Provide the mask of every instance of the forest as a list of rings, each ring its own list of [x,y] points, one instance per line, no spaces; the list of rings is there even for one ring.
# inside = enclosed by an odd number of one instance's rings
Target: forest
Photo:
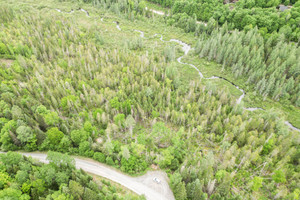
[[[257,26],[263,36],[268,38],[274,33],[284,34],[289,42],[290,41],[299,42],[300,36],[299,19],[300,21],[300,2],[296,0],[244,0],[240,0],[232,3],[221,0],[150,0],[150,1],[172,9],[172,14],[185,13],[189,16],[198,20],[208,22],[210,19],[214,19],[220,26],[227,22],[232,29],[247,30],[254,28]],[[278,9],[280,4],[283,4],[290,7],[282,12]]]
[[[299,132],[289,129],[282,114],[275,109],[254,112],[244,109],[243,103],[237,104],[236,97],[226,88],[218,88],[214,83],[201,81],[191,68],[180,64],[175,60],[184,53],[180,45],[170,42],[165,42],[157,36],[164,29],[171,29],[162,33],[169,39],[176,37],[194,44],[193,55],[221,65],[232,72],[236,78],[247,77],[246,81],[257,93],[265,98],[269,97],[276,101],[283,100],[296,110],[300,105],[300,49],[296,40],[277,30],[262,32],[263,27],[239,28],[227,19],[222,23],[211,15],[206,26],[196,21],[202,18],[195,13],[179,13],[169,16],[155,16],[142,1],[117,0],[109,1],[84,1],[42,0],[28,5],[25,1],[0,0],[0,81],[0,151],[55,151],[49,153],[50,163],[45,165],[12,152],[0,156],[0,197],[10,195],[15,199],[86,199],[136,199],[144,197],[124,197],[107,183],[95,184],[86,172],[75,170],[72,158],[54,152],[58,152],[88,157],[132,175],[145,173],[152,164],[167,172],[170,179],[169,184],[177,200],[224,199],[300,199],[299,161]],[[272,5],[263,3],[251,10],[272,8],[280,4],[276,0]],[[245,6],[246,1],[240,1],[233,6],[242,10],[250,9],[250,5]],[[179,2],[169,1],[161,4],[174,9]],[[209,1],[225,10],[230,5],[223,5],[223,1]],[[133,30],[143,30],[147,37],[141,37]],[[70,12],[82,7],[89,12]],[[291,5],[296,9],[299,3],[291,1]],[[299,27],[291,32],[298,34]],[[57,162],[58,154],[63,160]],[[62,9],[61,13],[54,9]]]
[[[208,58],[209,61],[214,61],[222,65],[222,69],[229,69],[235,78],[242,78],[246,82],[252,86],[252,90],[261,95],[265,98],[269,97],[276,101],[282,100],[285,102],[289,102],[293,105],[299,108],[300,104],[300,72],[299,39],[297,39],[298,43],[289,42],[294,37],[286,32],[276,31],[269,34],[258,26],[249,27],[242,31],[236,29],[232,29],[232,24],[228,19],[221,27],[220,21],[210,17],[208,24],[197,23],[196,18],[191,17],[186,13],[173,14],[168,20],[168,24],[182,28],[187,32],[194,32],[199,38],[196,48],[195,54],[201,58]],[[270,21],[270,26],[274,27],[274,23]],[[295,7],[300,8],[300,1]],[[238,18],[237,22],[242,22]]]
[[[199,55],[201,58],[206,57],[209,61],[213,60],[223,65],[223,67],[230,66],[232,72],[236,78],[241,77],[247,77],[247,83],[255,85],[255,90],[264,97],[269,96],[276,101],[277,101],[281,98],[290,100],[296,107],[300,107],[300,51],[298,47],[290,43],[285,43],[274,37],[270,38],[264,44],[264,40],[260,35],[258,29],[253,29],[246,32],[242,32],[234,31],[229,34],[226,24],[224,26],[211,32],[208,37],[208,32],[201,35],[195,49],[195,54]]]
[[[105,180],[94,182],[93,177],[81,170],[75,170],[74,159],[67,155],[54,152],[49,152],[47,158],[49,160],[49,164],[43,164],[32,159],[15,152],[9,152],[6,154],[0,154],[0,199],[11,200],[36,200],[40,199],[51,200],[75,200],[79,199],[84,200],[100,200],[104,199],[109,200],[142,200],[143,198],[130,195],[125,195],[121,193],[121,189],[114,186],[109,182]]]

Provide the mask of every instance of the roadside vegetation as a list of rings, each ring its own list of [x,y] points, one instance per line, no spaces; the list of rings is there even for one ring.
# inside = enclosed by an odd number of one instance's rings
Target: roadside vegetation
[[[75,169],[75,163],[74,159],[64,154],[53,152],[49,152],[47,158],[49,160],[49,164],[43,164],[32,159],[15,152],[9,152],[6,154],[0,154],[0,199],[19,200],[36,200],[40,199],[51,200],[102,200],[102,199],[109,200],[141,200],[145,198],[129,194],[124,194],[124,190],[112,185],[108,180],[95,180],[83,171]]]
[[[281,113],[271,109],[266,112],[251,112],[244,109],[243,104],[236,104],[236,97],[241,94],[230,95],[229,89],[220,88],[212,81],[201,81],[195,71],[188,66],[179,64],[176,59],[183,54],[181,47],[172,42],[163,42],[154,33],[162,33],[166,41],[174,37],[190,43],[195,42],[194,33],[185,34],[180,28],[166,26],[167,18],[155,17],[151,12],[144,9],[146,4],[142,1],[93,1],[89,4],[65,1],[41,1],[31,3],[8,1],[1,1],[0,8],[0,45],[2,58],[13,59],[11,66],[3,62],[0,74],[1,85],[0,116],[0,143],[2,151],[24,150],[29,151],[54,151],[85,156],[117,168],[129,174],[137,174],[145,172],[152,164],[166,171],[170,176],[170,185],[176,198],[180,200],[191,199],[270,199],[274,198],[291,199],[299,199],[299,133],[288,128]],[[255,89],[264,97],[285,98],[288,103],[298,105],[299,98],[298,47],[289,44],[281,53],[274,43],[270,44],[259,34],[257,29],[229,34],[225,24],[222,28],[210,22],[202,29],[195,34],[199,36],[199,41],[195,47],[194,56],[204,58],[219,63],[239,78],[249,75],[249,84],[257,85]],[[275,66],[285,74],[280,77],[279,72],[268,70]],[[145,31],[145,38],[141,38],[136,29]],[[89,17],[78,9],[83,8],[88,11]],[[121,30],[117,29],[114,22],[119,23]],[[266,53],[274,55],[274,57],[264,57]],[[26,192],[17,192],[26,197]],[[282,89],[277,92],[276,84]],[[244,52],[243,56],[238,54],[239,51]],[[293,55],[294,60],[286,58]],[[59,185],[54,189],[59,192]],[[258,65],[266,67],[257,69]],[[54,9],[62,9],[61,13]],[[219,38],[224,38],[217,44]]]

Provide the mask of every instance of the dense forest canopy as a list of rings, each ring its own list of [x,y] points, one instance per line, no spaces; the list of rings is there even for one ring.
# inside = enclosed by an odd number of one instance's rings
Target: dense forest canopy
[[[231,70],[235,77],[247,77],[247,83],[255,85],[255,90],[260,94],[264,96],[271,96],[273,100],[278,100],[281,98],[289,99],[295,106],[300,107],[300,49],[293,44],[280,41],[280,38],[271,38],[264,42],[264,40],[260,35],[258,29],[253,29],[246,32],[240,32],[236,31],[229,33],[227,31],[227,25],[209,34],[202,34],[197,44],[195,53],[201,57],[206,57],[210,60],[214,60],[219,63],[226,66],[230,66]],[[277,45],[271,45],[275,43]]]
[[[169,24],[183,28],[187,32],[195,32],[198,41],[193,51],[196,55],[221,64],[232,71],[236,77],[247,76],[247,82],[255,86],[255,91],[264,96],[270,96],[275,100],[283,98],[289,103],[299,107],[300,52],[297,44],[287,42],[287,36],[276,32],[267,37],[262,34],[261,27],[252,27],[243,31],[233,30],[232,23],[227,20],[222,27],[212,17],[207,25],[197,23],[196,18],[180,13],[164,18],[156,19],[150,11],[146,11],[144,1],[87,1],[85,5],[66,1],[41,2],[46,5],[29,8],[22,5],[14,6],[0,2],[0,52],[1,58],[0,143],[2,151],[25,150],[57,151],[90,157],[131,174],[144,173],[153,163],[170,174],[170,185],[176,198],[180,200],[191,199],[299,199],[299,132],[290,130],[284,123],[281,113],[271,110],[264,112],[251,112],[244,109],[243,104],[236,104],[236,98],[226,91],[218,89],[214,84],[206,83],[197,78],[186,79],[187,74],[186,68],[176,62],[176,58],[183,53],[181,47],[169,42],[164,43],[157,37],[142,38],[135,35],[132,26],[143,27],[142,23],[146,22],[150,27],[147,31],[160,31]],[[9,153],[0,157],[1,188],[0,195],[9,192],[26,199],[31,195],[47,197],[55,199],[52,195],[72,195],[75,199],[84,196],[87,190],[92,194],[116,196],[112,190],[102,191],[94,188],[89,176],[68,167],[60,169],[50,164],[36,167],[30,167],[35,164],[19,155]],[[53,179],[49,184],[43,175],[48,170],[52,173],[67,173],[62,182]],[[78,9],[81,5],[90,12],[90,17],[76,13],[67,15],[71,9]],[[229,9],[220,1],[185,1],[189,3],[203,3],[220,5],[220,9]],[[24,175],[22,162],[26,163],[28,179],[21,176],[23,183],[16,174]],[[43,191],[35,190],[36,180],[44,183]],[[81,194],[63,191],[71,187],[76,187]],[[55,10],[60,5],[69,7],[63,13]],[[125,31],[116,28],[114,22],[120,23],[125,26]],[[3,159],[9,160],[17,157],[21,162],[6,163]],[[178,29],[174,28],[174,36],[184,34]],[[24,183],[29,184],[32,192],[23,188]],[[169,1],[174,10],[176,2]],[[242,8],[242,1],[235,6]]]
[[[241,30],[248,30],[257,26],[262,34],[266,37],[270,37],[271,34],[276,33],[281,33],[286,36],[286,40],[291,41],[299,42],[300,38],[300,1],[294,0],[291,1],[287,0],[282,2],[279,0],[240,0],[235,3],[224,3],[223,0],[174,0],[149,0],[152,2],[172,8],[172,14],[185,13],[189,16],[195,18],[200,21],[209,21],[211,18],[218,22],[219,25],[223,25],[226,21],[233,28]],[[278,9],[280,4],[283,4],[291,6],[282,12]]]

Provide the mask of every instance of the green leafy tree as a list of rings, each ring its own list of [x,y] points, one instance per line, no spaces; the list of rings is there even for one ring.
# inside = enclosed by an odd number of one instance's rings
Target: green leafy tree
[[[15,105],[11,108],[13,109],[11,111],[13,119],[16,120],[20,119],[24,119],[23,111],[22,110],[19,106]]]
[[[52,186],[54,183],[56,174],[56,170],[54,166],[52,165],[45,165],[40,168],[40,174],[39,178],[44,181],[47,186]]]
[[[73,200],[73,197],[71,195],[62,193],[61,191],[57,191],[52,194],[49,194],[46,199],[49,200],[47,199],[52,200],[52,199],[55,200]]]
[[[262,187],[263,179],[262,177],[256,177],[258,176],[254,177],[251,184],[252,184],[251,188],[253,191],[257,191]]]
[[[79,154],[85,156],[92,157],[94,153],[91,149],[91,146],[89,142],[87,141],[83,141],[85,142],[81,142],[79,145]]]
[[[166,168],[170,166],[171,166],[172,162],[172,161],[174,158],[174,157],[171,153],[169,149],[165,149],[167,150],[164,150],[162,154],[162,158],[159,162],[159,164],[162,168]]]
[[[40,196],[42,196],[46,189],[45,185],[45,181],[41,179],[37,179],[33,181],[32,181],[31,185],[32,185],[31,191],[31,195],[33,199],[39,199]]]
[[[80,143],[84,141],[87,141],[88,137],[88,132],[84,131],[86,130],[80,129],[82,130],[75,130],[71,131],[70,135],[71,137],[71,139],[76,146],[79,146]]]
[[[167,46],[164,50],[164,55],[166,59],[167,62],[171,62],[175,60],[176,55],[175,54],[175,47],[173,46]]]
[[[127,146],[121,146],[121,152],[120,153],[124,159],[125,158],[127,161],[130,157],[130,152]]]
[[[182,183],[182,178],[180,174],[179,173],[175,173],[171,176],[170,181],[170,185],[172,190],[173,190],[175,198],[181,200],[185,200],[187,196],[185,187],[185,183],[183,181]]]
[[[0,42],[0,54],[8,54],[9,52],[5,44]]]
[[[117,124],[121,129],[124,125],[125,121],[125,115],[123,114],[116,114],[118,115],[114,116],[114,120],[115,124]]]
[[[94,159],[102,163],[105,163],[106,158],[104,154],[100,152],[95,152],[93,158]]]
[[[0,141],[2,151],[3,150],[7,150],[5,151],[12,150],[16,149],[16,145],[20,145],[20,141],[18,139],[15,134],[15,129],[16,131],[17,124],[15,120],[10,120],[9,122],[5,123],[5,124],[1,130]]]
[[[54,127],[50,129],[47,132],[47,137],[51,145],[58,145],[63,137],[64,137],[64,135],[61,131],[60,132],[58,128]]]
[[[22,144],[24,144],[34,139],[35,139],[35,134],[34,134],[32,129],[30,127],[26,126],[20,126],[16,129],[17,137]]]
[[[277,183],[284,183],[286,182],[286,178],[284,172],[280,170],[276,170],[272,176],[272,179]]]
[[[90,136],[95,134],[97,130],[96,127],[93,126],[91,122],[87,121],[84,123],[84,129],[89,135]]]
[[[30,200],[30,196],[26,194],[21,194],[23,193],[19,190],[11,188],[7,188],[5,189],[0,191],[0,199],[9,200],[7,199],[12,200]]]
[[[66,169],[64,170],[71,169],[75,169],[75,160],[71,157],[65,154],[63,154],[56,152],[49,151],[47,155],[47,160],[49,160],[49,163],[52,165],[56,166],[57,168]]]
[[[131,116],[133,115],[128,115],[125,121],[125,125],[128,129],[131,136],[132,137],[134,126],[135,128],[136,123],[135,119]]]
[[[55,126],[59,125],[60,119],[57,113],[55,112],[51,112],[49,111],[48,113],[43,116],[46,124],[49,126]]]
[[[28,181],[22,184],[22,188],[21,189],[23,193],[30,195],[32,185],[31,185],[30,181]]]
[[[115,110],[119,110],[120,106],[121,108],[121,103],[119,101],[118,97],[114,97],[114,98],[110,100],[110,103],[111,107],[117,109]]]
[[[29,176],[28,172],[20,170],[19,170],[16,175],[15,178],[17,182],[21,185],[22,185],[28,180]]]
[[[61,99],[60,105],[63,109],[65,111],[71,111],[73,110],[80,105],[79,99],[78,97],[73,95],[68,95],[70,96],[66,96]]]
[[[62,152],[69,152],[70,148],[72,147],[72,143],[68,135],[67,137],[66,134],[61,140],[58,147],[58,150]]]
[[[10,176],[8,174],[1,172],[0,173],[0,189],[3,189],[7,187],[10,182]]]
[[[74,198],[74,200],[78,200],[82,198],[84,193],[84,189],[78,182],[71,180],[70,179],[69,186],[70,192],[71,194]]]
[[[8,105],[5,101],[1,100],[0,101],[0,116],[2,117],[9,118],[11,115],[11,109],[9,105],[9,103]]]
[[[18,153],[14,152],[9,152],[5,154],[0,154],[0,160],[3,166],[4,164],[6,171],[7,172],[10,174],[12,173],[15,174],[16,174],[19,169],[19,164],[24,161],[24,159],[22,155]]]
[[[56,172],[55,179],[55,180],[58,185],[61,185],[65,183],[69,182],[69,178],[71,178],[64,172],[58,172],[57,174]]]
[[[84,191],[83,198],[81,199],[85,200],[89,200],[94,199],[96,200],[99,199],[99,198],[96,192],[88,188],[85,188]]]
[[[114,166],[114,162],[112,158],[108,156],[107,158],[106,156],[106,164],[111,165],[109,166]]]

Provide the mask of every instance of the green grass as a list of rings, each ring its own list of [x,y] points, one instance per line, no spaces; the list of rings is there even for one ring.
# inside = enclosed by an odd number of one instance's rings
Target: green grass
[[[300,128],[300,108],[293,106],[290,102],[281,100],[279,102],[275,101],[268,97],[264,99],[261,95],[256,94],[254,90],[254,86],[246,83],[246,78],[235,78],[231,71],[226,68],[222,71],[222,65],[219,64],[212,61],[208,61],[205,59],[201,59],[194,56],[192,50],[188,57],[185,57],[182,61],[196,65],[201,72],[203,73],[204,77],[210,77],[214,75],[217,76],[221,76],[229,80],[237,85],[241,88],[247,93],[244,99],[243,98],[245,107],[260,107],[266,110],[270,109],[274,109],[279,112],[283,114],[288,121],[295,127]],[[238,97],[242,93],[229,83],[225,81],[219,80],[211,80],[210,82],[214,81],[217,86],[223,87],[222,90],[228,89],[233,96]],[[195,44],[197,39],[190,33],[185,37],[181,37],[180,39],[190,44]],[[163,8],[155,4],[147,2],[148,8],[164,11],[168,10],[167,8]],[[192,78],[188,74],[187,79]]]
[[[192,55],[192,51],[188,56],[182,59],[185,62],[192,63],[203,73],[204,77],[210,77],[214,75],[217,76],[221,76],[236,84],[246,92],[245,98],[243,99],[245,107],[258,107],[262,108],[266,110],[273,109],[280,113],[295,127],[300,128],[300,109],[292,105],[290,102],[281,100],[277,102],[268,97],[264,99],[261,95],[256,94],[253,85],[247,84],[246,82],[246,78],[235,78],[228,68],[222,69],[222,65],[214,62],[208,61],[205,59],[200,59],[199,57]],[[225,81],[221,80],[210,80],[215,81],[218,86],[227,88],[233,96],[238,96],[242,93],[229,83]]]
[[[105,42],[103,46],[107,49],[117,48],[121,45],[125,45],[126,41],[132,40],[138,38],[140,34],[133,30],[140,30],[144,32],[146,39],[142,39],[145,47],[136,53],[144,54],[146,52],[150,55],[162,55],[165,46],[171,44],[159,41],[160,36],[153,37],[154,34],[158,33],[163,35],[163,39],[167,41],[173,38],[178,39],[193,46],[198,39],[191,33],[186,33],[181,29],[174,27],[166,26],[163,17],[157,15],[153,18],[148,19],[143,17],[139,17],[132,21],[106,10],[93,7],[89,4],[69,2],[60,2],[58,8],[56,0],[43,0],[39,1],[29,0],[25,2],[10,0],[4,2],[20,9],[25,9],[35,14],[39,12],[53,16],[54,15],[70,18],[80,27],[88,28],[93,27],[97,28],[102,36]],[[216,63],[195,57],[192,52],[181,61],[195,64],[205,77],[210,77],[214,75],[224,77],[237,85],[246,91],[246,95],[244,99],[244,103],[246,107],[261,107],[267,110],[274,109],[283,114],[286,118],[291,123],[296,127],[300,128],[300,109],[292,105],[288,102],[281,101],[277,102],[269,98],[263,100],[262,96],[256,94],[252,85],[247,84],[245,79],[242,78],[236,79],[229,69],[222,70],[222,66]],[[195,70],[191,67],[187,65],[183,65],[173,62],[179,74],[182,84],[189,84],[190,80],[198,81],[199,77]],[[229,83],[223,80],[202,80],[205,84],[209,82],[224,91],[228,90],[234,97],[238,98],[242,93]],[[81,11],[76,11],[72,14],[62,13],[58,13],[55,9],[57,8],[63,11],[69,11],[78,9],[79,7],[85,9],[89,12],[90,17],[87,17],[85,13]],[[149,8],[166,11],[166,10],[154,4],[147,2],[147,7]],[[118,30],[114,21],[119,21],[122,31]],[[176,58],[183,54],[179,51],[176,51]],[[176,49],[180,49],[179,44]],[[99,19],[104,18],[103,22]]]

